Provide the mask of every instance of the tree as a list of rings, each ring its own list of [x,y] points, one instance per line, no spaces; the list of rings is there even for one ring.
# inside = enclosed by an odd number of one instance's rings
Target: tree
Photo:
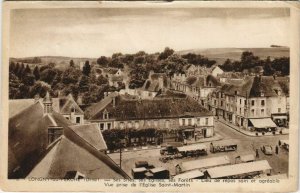
[[[89,75],[91,71],[91,67],[88,60],[87,62],[86,60],[84,67],[83,65],[82,73],[87,76],[89,76]]]
[[[84,75],[83,75],[80,80],[79,83],[79,87],[80,93],[83,93],[88,91],[89,89],[90,80],[88,76]]]
[[[76,84],[78,81],[78,77],[82,76],[80,75],[82,74],[80,70],[75,68],[70,67],[64,71],[62,75],[62,83],[66,84],[64,85],[72,84]]]
[[[41,72],[40,76],[40,80],[41,80],[51,85],[53,82],[57,74],[57,70],[52,68],[49,68]]]
[[[52,89],[51,91],[51,86],[45,82],[41,81],[36,81],[34,85],[31,89],[30,94],[31,98],[38,94],[39,96],[43,97],[45,96],[47,91],[51,93]]]
[[[16,66],[17,65],[13,62],[10,62],[9,67],[9,71],[10,73],[14,72],[14,70]]]
[[[269,76],[273,75],[275,71],[274,70],[271,65],[272,65],[272,63],[269,56],[268,58],[267,56],[267,60],[266,58],[264,62],[265,63],[263,68],[264,70],[264,75]]]
[[[39,80],[40,78],[40,71],[38,67],[39,66],[35,66],[34,70],[33,71],[33,75],[34,75],[36,80]]]
[[[19,97],[20,93],[19,87],[20,83],[20,81],[18,77],[13,73],[9,73],[9,99],[15,99]]]
[[[260,58],[256,56],[255,57],[253,53],[248,51],[244,51],[241,56],[241,70],[248,69],[252,68],[258,65],[260,59],[258,59]]]
[[[20,64],[18,62],[15,66],[14,70],[13,71],[16,76],[18,76],[18,73],[20,68]]]
[[[223,69],[221,70],[228,71],[233,71],[233,65],[230,59],[228,59],[222,64],[224,65],[219,66]]]
[[[290,66],[289,57],[282,57],[280,58],[276,58],[272,61],[271,65],[274,70],[277,71],[281,72],[282,75],[289,75]]]
[[[24,71],[24,74],[31,74],[31,70],[27,64]]]
[[[165,59],[172,55],[174,52],[174,50],[169,48],[170,47],[166,47],[162,53],[160,53],[159,58],[161,60]]]
[[[109,60],[106,58],[108,57],[102,56],[101,57],[97,59],[97,64],[98,64],[103,67],[107,67]]]
[[[75,65],[75,64],[73,60],[70,60],[70,67],[73,67],[74,69]]]

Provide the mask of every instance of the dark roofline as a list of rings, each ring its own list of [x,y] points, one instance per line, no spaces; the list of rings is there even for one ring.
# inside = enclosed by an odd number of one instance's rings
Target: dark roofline
[[[100,152],[93,146],[81,137],[70,128],[69,127],[65,129],[64,136],[71,141],[80,147],[83,148],[94,156],[101,160],[102,161],[106,164],[112,169],[116,172],[120,174],[125,178],[128,179],[132,179],[127,175],[128,174],[119,167],[117,165],[111,158],[102,152]],[[72,132],[67,132],[70,131]],[[76,139],[78,140],[75,140]]]

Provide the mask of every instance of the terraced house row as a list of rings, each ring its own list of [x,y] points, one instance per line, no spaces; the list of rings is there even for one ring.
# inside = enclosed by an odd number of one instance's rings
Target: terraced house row
[[[289,122],[289,77],[263,76],[248,76],[238,84],[225,84],[217,89],[208,96],[208,109],[213,112],[213,114],[235,125],[250,131],[265,132],[275,131],[279,127],[288,128]]]

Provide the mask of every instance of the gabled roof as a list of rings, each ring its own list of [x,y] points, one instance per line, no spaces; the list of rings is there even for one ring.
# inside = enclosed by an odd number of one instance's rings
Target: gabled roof
[[[127,174],[116,165],[107,155],[102,152],[97,151],[94,147],[85,147],[85,145],[81,146],[82,142],[80,137],[75,135],[69,135],[67,136],[63,135],[45,156],[36,166],[30,173],[27,178],[35,177],[40,178],[40,177],[54,179],[63,179],[69,171],[76,171],[84,174],[86,178],[91,179],[118,179],[129,178]]]
[[[84,113],[82,110],[75,101],[71,94],[69,94],[69,95],[65,97],[55,98],[51,98],[52,106],[53,110],[60,113],[65,114],[70,114],[73,106],[75,109],[75,113],[78,114],[82,114]],[[34,104],[36,102],[35,99],[10,99],[9,102],[9,117],[11,117],[17,114],[23,110]],[[43,103],[44,99],[40,97],[39,101]]]
[[[94,104],[86,109],[84,113],[85,113],[86,118],[88,118],[92,117],[96,114],[102,110],[108,105],[111,103],[114,97],[119,96],[117,95],[119,94],[114,92],[110,94],[103,99],[99,102]]]
[[[101,132],[99,129],[98,125],[94,123],[90,124],[78,125],[73,125],[69,127],[79,136],[85,140],[91,145],[98,150],[107,150],[107,147]]]
[[[229,95],[234,95],[237,91],[237,95],[247,97],[261,97],[259,96],[272,97],[279,96],[277,91],[281,91],[281,95],[288,95],[289,93],[289,81],[283,78],[278,80],[277,79],[279,78],[275,78],[271,76],[263,76],[259,77],[258,76],[254,77],[247,77],[244,82],[243,81],[240,85],[232,84],[226,84],[222,86],[221,91]],[[260,94],[263,93],[263,95]]]
[[[63,114],[69,114],[74,110],[75,110],[75,114],[84,114],[84,112],[82,110],[75,101],[72,95],[70,94],[66,97],[61,99],[60,102],[60,113]]]
[[[178,98],[174,99],[168,98],[163,98],[148,100],[125,100],[120,97],[116,97],[116,106],[114,107],[110,104],[105,107],[109,113],[110,118],[118,120],[125,120],[148,119],[173,118],[178,118],[187,113],[191,113],[195,116],[209,116],[213,114],[198,103],[194,100],[188,97],[186,98]],[[100,111],[90,118],[90,120],[99,120],[103,119],[103,111]]]
[[[48,144],[48,127],[53,126],[66,127],[73,124],[59,114],[54,111],[50,114],[44,115],[43,110],[43,106],[40,101],[28,107],[16,115],[9,119],[9,145],[11,152],[10,152],[21,165],[20,167],[24,169],[24,174],[30,170],[43,151],[47,148]],[[12,168],[16,168],[18,166],[11,166]],[[8,163],[11,164],[11,162]]]
[[[113,68],[103,68],[103,71],[104,73],[115,74],[117,73],[119,69]]]

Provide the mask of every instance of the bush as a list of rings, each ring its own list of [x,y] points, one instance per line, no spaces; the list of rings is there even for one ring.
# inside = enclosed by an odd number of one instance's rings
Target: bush
[[[275,131],[271,132],[273,133],[274,136],[276,132]]]
[[[278,132],[281,134],[282,134],[282,131]]]
[[[265,132],[262,132],[262,135],[265,135]]]
[[[258,136],[258,133],[256,131],[256,136]]]

